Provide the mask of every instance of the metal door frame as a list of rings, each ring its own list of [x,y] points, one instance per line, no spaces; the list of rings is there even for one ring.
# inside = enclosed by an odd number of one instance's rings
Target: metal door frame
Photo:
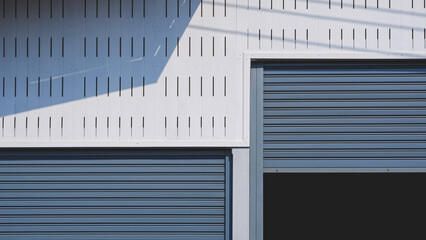
[[[147,156],[164,155],[174,156],[175,154],[192,156],[197,156],[197,154],[202,154],[206,155],[210,152],[223,152],[225,172],[225,187],[224,191],[225,195],[224,218],[224,234],[225,240],[232,240],[232,184],[232,148],[199,148],[195,147],[191,148],[127,148],[116,147],[110,148],[101,148],[103,147],[93,148],[89,147],[85,148],[27,148],[23,147],[5,148],[0,148],[0,154],[5,154],[24,157],[29,154],[39,156],[49,155],[45,154],[51,151],[58,152],[63,152],[70,156],[76,157],[80,156],[89,155],[96,157],[96,152],[100,156],[106,152],[127,152],[133,155]]]
[[[250,118],[250,184],[250,228],[249,232],[250,240],[263,240],[263,174],[276,172],[309,173],[315,172],[324,173],[374,173],[417,172],[426,172],[426,168],[319,168],[305,168],[301,169],[295,168],[281,168],[275,169],[271,168],[263,169],[263,98],[264,66],[265,62],[295,59],[314,60],[321,60],[325,61],[335,59],[379,60],[384,59],[404,60],[426,59],[426,53],[415,54],[411,53],[389,53],[381,56],[377,54],[369,53],[336,53],[331,52],[327,53],[244,53],[244,75],[249,76],[249,84]]]

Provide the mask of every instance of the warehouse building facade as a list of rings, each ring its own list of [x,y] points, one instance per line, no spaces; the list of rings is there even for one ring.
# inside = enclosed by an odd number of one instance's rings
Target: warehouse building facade
[[[275,206],[290,204],[290,196],[295,196],[294,203],[301,203],[302,192],[292,192],[288,185],[301,186],[304,179],[320,183],[321,179],[314,176],[338,176],[326,186],[350,176],[362,182],[366,173],[383,180],[383,172],[404,174],[387,174],[409,184],[413,175],[426,171],[426,6],[424,0],[376,0],[12,0],[0,0],[0,148],[0,239],[103,239],[218,239],[253,240],[272,239],[289,224],[276,219],[292,212]]]

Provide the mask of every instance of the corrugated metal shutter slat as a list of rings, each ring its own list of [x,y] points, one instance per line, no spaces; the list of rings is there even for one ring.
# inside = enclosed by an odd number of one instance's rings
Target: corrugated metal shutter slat
[[[19,153],[12,150],[2,150],[4,154],[0,154],[0,239],[21,240],[37,240],[100,239],[104,240],[153,239],[161,240],[198,239],[225,240],[227,205],[226,196],[227,182],[226,171],[227,151],[222,151],[195,151],[156,151],[110,151],[111,155],[105,155],[105,151],[98,154],[94,151],[84,151],[79,154],[56,151],[28,150],[24,153]]]
[[[426,65],[424,60],[314,60],[294,61],[266,62],[264,66],[264,95],[263,126],[264,168],[318,168],[341,167],[371,168],[382,167],[415,168],[426,167]]]

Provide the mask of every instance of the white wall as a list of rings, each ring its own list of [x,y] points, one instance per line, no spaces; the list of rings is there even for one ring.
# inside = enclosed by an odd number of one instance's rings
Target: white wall
[[[41,0],[40,7],[37,0],[0,0],[0,146],[248,146],[248,89],[249,77],[244,66],[244,52],[280,53],[284,57],[299,53],[308,56],[318,53],[340,54],[357,52],[376,57],[388,56],[424,57],[426,53],[426,10],[424,0],[222,0],[122,0],[120,18],[120,0],[64,0],[64,8],[61,0]],[[110,40],[110,55],[108,58],[108,36]],[[62,57],[62,38],[64,38],[64,54]],[[84,39],[86,39],[86,57],[84,53]],[[98,42],[98,55],[96,55],[96,38]],[[27,1],[29,5],[27,19]],[[108,1],[110,13],[108,18]]]

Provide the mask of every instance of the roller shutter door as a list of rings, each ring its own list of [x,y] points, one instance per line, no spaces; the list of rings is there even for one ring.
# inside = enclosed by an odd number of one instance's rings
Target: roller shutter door
[[[229,191],[230,187],[229,176],[229,155],[227,151],[92,151],[85,150],[13,151],[1,150],[0,158],[0,239],[15,240],[72,240],[79,239],[102,240],[139,240],[143,239],[158,240],[184,240],[195,239],[224,240],[229,236]]]
[[[263,142],[265,171],[288,168],[426,168],[426,61],[422,60],[369,60],[344,60],[334,61],[322,60],[320,61],[291,61],[278,63],[274,62],[264,64],[263,105]]]

